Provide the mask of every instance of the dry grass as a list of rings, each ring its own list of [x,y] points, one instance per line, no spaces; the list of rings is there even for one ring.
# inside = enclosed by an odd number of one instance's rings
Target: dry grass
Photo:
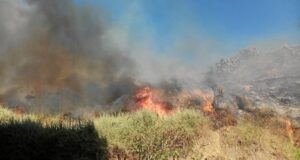
[[[0,154],[1,159],[41,159],[45,160],[62,159],[75,159],[73,160],[86,159],[93,160],[106,159],[106,149],[107,143],[105,139],[101,139],[96,130],[92,122],[84,121],[74,121],[71,123],[66,120],[59,119],[58,117],[48,117],[32,115],[16,115],[11,111],[4,108],[0,108],[0,137],[1,141],[0,146],[1,149]]]
[[[152,113],[144,111],[127,114],[122,114],[115,116],[108,115],[94,120],[96,127],[100,134],[104,136],[107,140],[110,148],[111,157],[118,158],[143,159],[157,159],[180,158],[185,157],[192,148],[193,146],[194,139],[197,135],[198,130],[208,122],[208,119],[202,116],[198,111],[190,110],[184,110],[166,117],[160,117]]]
[[[4,156],[4,150],[2,150],[4,159],[13,159],[8,156],[19,156],[14,159],[26,159],[29,155],[29,159],[35,159],[39,158],[47,159],[46,155],[53,159],[99,159],[103,158],[116,159],[196,159],[266,159],[300,159],[300,150],[292,145],[287,137],[281,132],[282,126],[276,126],[275,114],[269,109],[258,110],[243,115],[238,118],[226,112],[220,112],[215,119],[204,116],[199,111],[187,109],[179,111],[169,116],[161,117],[149,112],[143,111],[131,113],[122,113],[115,115],[106,114],[90,119],[93,121],[86,121],[70,119],[62,116],[49,116],[29,114],[17,115],[5,108],[0,108],[0,138],[7,140],[1,143],[1,148],[6,148]],[[216,128],[216,122],[221,123],[219,127]],[[226,125],[231,123],[234,118],[234,125]]]

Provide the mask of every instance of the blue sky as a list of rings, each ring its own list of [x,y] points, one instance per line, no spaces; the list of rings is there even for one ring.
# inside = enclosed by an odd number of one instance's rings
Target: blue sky
[[[178,39],[189,39],[191,36],[196,39],[201,43],[212,42],[218,45],[218,51],[227,54],[235,52],[239,49],[260,41],[271,41],[274,39],[282,39],[298,45],[300,41],[300,0],[75,0],[78,5],[87,4],[100,7],[106,11],[110,17],[113,23],[118,23],[123,22],[124,16],[130,11],[134,16],[130,23],[126,23],[131,30],[131,36],[140,38],[151,33],[152,42],[154,47],[159,51],[164,52],[175,45]]]

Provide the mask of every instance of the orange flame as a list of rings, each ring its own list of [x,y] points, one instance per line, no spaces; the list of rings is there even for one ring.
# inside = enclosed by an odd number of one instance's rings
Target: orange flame
[[[156,113],[161,116],[163,116],[169,114],[171,111],[171,106],[159,100],[157,93],[159,91],[155,91],[155,90],[148,87],[143,87],[137,91],[134,97],[134,100],[137,105],[141,108]]]
[[[293,136],[294,138],[294,130],[292,126],[291,120],[290,119],[286,119],[285,122],[285,130],[287,135],[291,142],[292,143],[294,143]]]
[[[26,113],[26,109],[25,108],[20,106],[16,106],[14,109],[14,113],[17,115],[24,115]]]
[[[211,97],[207,94],[203,92],[200,90],[195,90],[195,94],[198,96],[202,99],[201,104],[201,110],[206,114],[210,114],[215,112],[215,110],[213,106],[213,101]]]

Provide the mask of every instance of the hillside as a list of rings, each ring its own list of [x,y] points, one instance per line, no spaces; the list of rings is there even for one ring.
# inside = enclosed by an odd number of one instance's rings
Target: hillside
[[[300,65],[300,46],[289,46],[285,45],[276,49],[268,50],[253,48],[247,48],[240,51],[232,57],[225,59],[221,59],[207,74],[205,84],[214,88],[221,88],[224,92],[224,99],[228,100],[236,96],[245,97],[251,101],[252,107],[266,105],[271,106],[275,109],[281,110],[282,113],[291,112],[292,108],[299,109],[300,103],[300,71],[299,73]],[[298,111],[297,114],[289,115],[296,117],[300,115]]]
[[[160,117],[152,113],[142,111],[131,113],[123,113],[115,115],[109,115],[105,114],[98,117],[90,117],[87,119],[75,119],[67,115],[50,117],[42,115],[24,114],[17,114],[12,111],[2,107],[0,110],[0,137],[2,140],[0,153],[2,158],[9,159],[49,159],[141,159],[271,159],[300,159],[300,149],[295,148],[290,142],[289,138],[285,135],[284,127],[273,126],[270,122],[273,122],[270,110],[265,110],[257,111],[257,115],[245,114],[237,120],[237,124],[233,126],[226,126],[226,118],[216,119],[203,115],[199,110],[182,110],[165,117]],[[226,117],[225,113],[222,117]]]

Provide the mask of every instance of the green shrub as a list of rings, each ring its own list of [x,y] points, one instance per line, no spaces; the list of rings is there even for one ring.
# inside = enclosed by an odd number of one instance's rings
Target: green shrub
[[[148,159],[164,159],[180,157],[184,157],[192,147],[193,143],[193,139],[197,134],[199,127],[207,122],[207,119],[203,117],[200,113],[193,110],[184,110],[165,117],[159,117],[155,114],[144,111],[128,114],[122,114],[115,116],[111,116],[107,115],[95,120],[94,122],[96,127],[100,134],[106,138],[109,144],[110,154],[116,156],[111,158],[125,157],[129,158]]]
[[[299,160],[300,158],[300,149],[295,149],[294,152],[294,157],[292,157],[296,160],[297,158]]]

